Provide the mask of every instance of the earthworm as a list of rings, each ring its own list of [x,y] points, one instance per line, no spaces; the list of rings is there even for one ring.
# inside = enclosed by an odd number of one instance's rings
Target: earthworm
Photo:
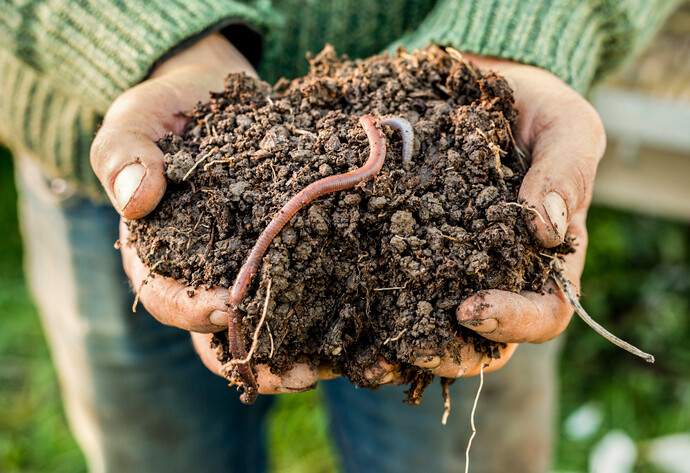
[[[414,143],[414,136],[412,127],[408,121],[401,117],[394,116],[392,117],[388,117],[380,120],[380,124],[389,126],[396,129],[401,133],[402,139],[402,161],[404,170],[408,170],[411,161]]]
[[[273,218],[258,238],[247,259],[238,273],[229,295],[228,324],[229,347],[233,360],[245,360],[246,350],[241,328],[242,314],[239,307],[250,286],[251,280],[258,270],[264,255],[272,241],[294,214],[313,200],[325,194],[352,188],[376,175],[382,169],[386,152],[386,142],[373,116],[367,115],[360,118],[360,122],[368,137],[370,148],[370,154],[364,165],[353,171],[324,178],[310,184],[289,200]],[[245,389],[239,399],[246,404],[252,404],[258,395],[258,386],[249,361],[245,363],[236,363],[240,384]],[[390,117],[379,121],[383,125],[387,125],[396,128],[401,132],[403,140],[403,163],[408,162],[412,151],[412,128],[404,118]],[[228,369],[233,366],[228,364]],[[231,372],[225,372],[229,376]]]

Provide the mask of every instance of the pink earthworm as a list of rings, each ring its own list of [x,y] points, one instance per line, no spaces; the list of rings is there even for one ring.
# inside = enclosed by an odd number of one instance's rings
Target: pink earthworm
[[[386,153],[386,142],[373,116],[367,115],[360,118],[360,123],[366,132],[370,146],[370,154],[364,165],[353,171],[324,178],[310,184],[289,200],[273,218],[258,238],[247,259],[241,268],[230,291],[228,315],[228,335],[230,351],[233,359],[229,367],[235,364],[240,378],[239,383],[244,391],[239,399],[246,404],[252,404],[258,395],[258,386],[249,359],[245,363],[246,349],[241,328],[242,314],[239,307],[250,286],[251,280],[258,270],[264,255],[272,241],[294,214],[313,200],[325,194],[352,188],[361,182],[368,180],[377,174],[382,168]],[[383,125],[387,125],[400,130],[403,138],[403,162],[409,161],[412,148],[412,129],[405,119],[397,117],[390,117],[379,121]]]

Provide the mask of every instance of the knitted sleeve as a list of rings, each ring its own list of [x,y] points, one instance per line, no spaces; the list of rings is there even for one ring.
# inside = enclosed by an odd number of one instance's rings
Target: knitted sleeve
[[[402,38],[391,47],[401,45],[411,48],[419,48],[431,43],[451,46],[461,51],[501,57],[538,66],[553,73],[580,92],[584,92],[593,84],[619,67],[648,41],[675,7],[679,4],[679,0],[440,0],[418,29]]]
[[[2,49],[52,83],[67,95],[81,98],[82,102],[91,104],[96,110],[105,111],[110,103],[121,93],[146,77],[152,64],[186,41],[210,30],[219,29],[234,23],[243,23],[264,32],[276,16],[266,0],[145,0],[25,0],[20,2],[3,1],[0,10],[0,42]]]

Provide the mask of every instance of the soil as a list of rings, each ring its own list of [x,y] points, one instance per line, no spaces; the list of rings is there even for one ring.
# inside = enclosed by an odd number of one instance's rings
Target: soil
[[[334,371],[348,377],[357,386],[375,388],[362,373],[381,358],[401,365],[406,380],[412,384],[408,401],[416,404],[432,375],[409,364],[422,353],[457,356],[467,342],[491,357],[498,356],[497,345],[455,323],[455,309],[464,298],[486,289],[543,291],[549,275],[549,256],[572,251],[570,240],[554,250],[541,247],[530,235],[527,227],[531,213],[516,205],[519,187],[526,170],[510,132],[517,117],[509,85],[494,73],[483,74],[438,47],[410,54],[404,51],[352,61],[328,47],[310,61],[310,74],[294,81],[280,80],[275,86],[241,75],[229,75],[223,92],[211,93],[211,100],[188,113],[190,120],[182,136],[167,135],[158,143],[165,154],[169,187],[164,199],[150,216],[128,224],[140,258],[157,272],[196,288],[230,285],[262,230],[289,199],[313,181],[359,168],[368,157],[368,140],[357,120],[364,114],[404,116],[414,127],[415,153],[408,171],[401,164],[401,136],[385,127],[389,151],[380,174],[355,188],[321,197],[298,212],[271,244],[243,303],[245,344],[248,348],[261,314],[269,278],[272,284],[267,316],[252,363],[266,363],[277,374],[289,368],[296,359],[305,357],[316,363],[330,363]],[[221,331],[213,340],[220,360],[228,363],[227,333]]]

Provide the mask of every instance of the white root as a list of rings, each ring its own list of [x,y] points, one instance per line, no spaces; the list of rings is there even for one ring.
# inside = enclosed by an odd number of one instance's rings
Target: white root
[[[442,378],[441,381],[442,393],[444,401],[444,410],[441,421],[442,425],[446,425],[450,413],[451,407],[451,401],[449,389],[450,384],[450,380],[446,378]]]
[[[483,387],[484,381],[484,371],[486,354],[482,359],[480,369],[480,382],[478,390],[476,395],[471,413],[471,423],[472,433],[468,442],[465,454],[466,463],[465,464],[465,473],[468,473],[469,469],[470,451],[473,440],[477,432],[475,422],[475,415],[477,407],[479,397]]]
[[[543,217],[535,208],[529,207],[523,204],[515,203],[517,202],[509,202],[505,204],[511,206],[515,206],[534,213],[541,221],[545,226],[548,226],[544,218]]]
[[[271,346],[269,355],[269,359],[273,357],[274,351],[274,341],[270,327],[270,326],[267,322],[266,324],[267,332],[269,336],[270,342],[270,346]]]
[[[182,179],[182,181],[187,181],[187,180],[194,171],[199,165],[200,164],[208,158],[208,154],[205,154],[195,162],[193,166],[189,169]]]
[[[396,336],[392,338],[387,338],[383,343],[384,346],[391,342],[399,340],[407,330],[407,328],[405,328]]]
[[[646,353],[634,346],[610,333],[590,317],[580,303],[578,298],[571,284],[565,277],[563,263],[557,258],[553,258],[551,264],[556,270],[552,272],[552,276],[570,304],[571,304],[580,318],[599,334],[617,346],[643,359],[649,363],[654,363],[655,359],[653,355]]]

